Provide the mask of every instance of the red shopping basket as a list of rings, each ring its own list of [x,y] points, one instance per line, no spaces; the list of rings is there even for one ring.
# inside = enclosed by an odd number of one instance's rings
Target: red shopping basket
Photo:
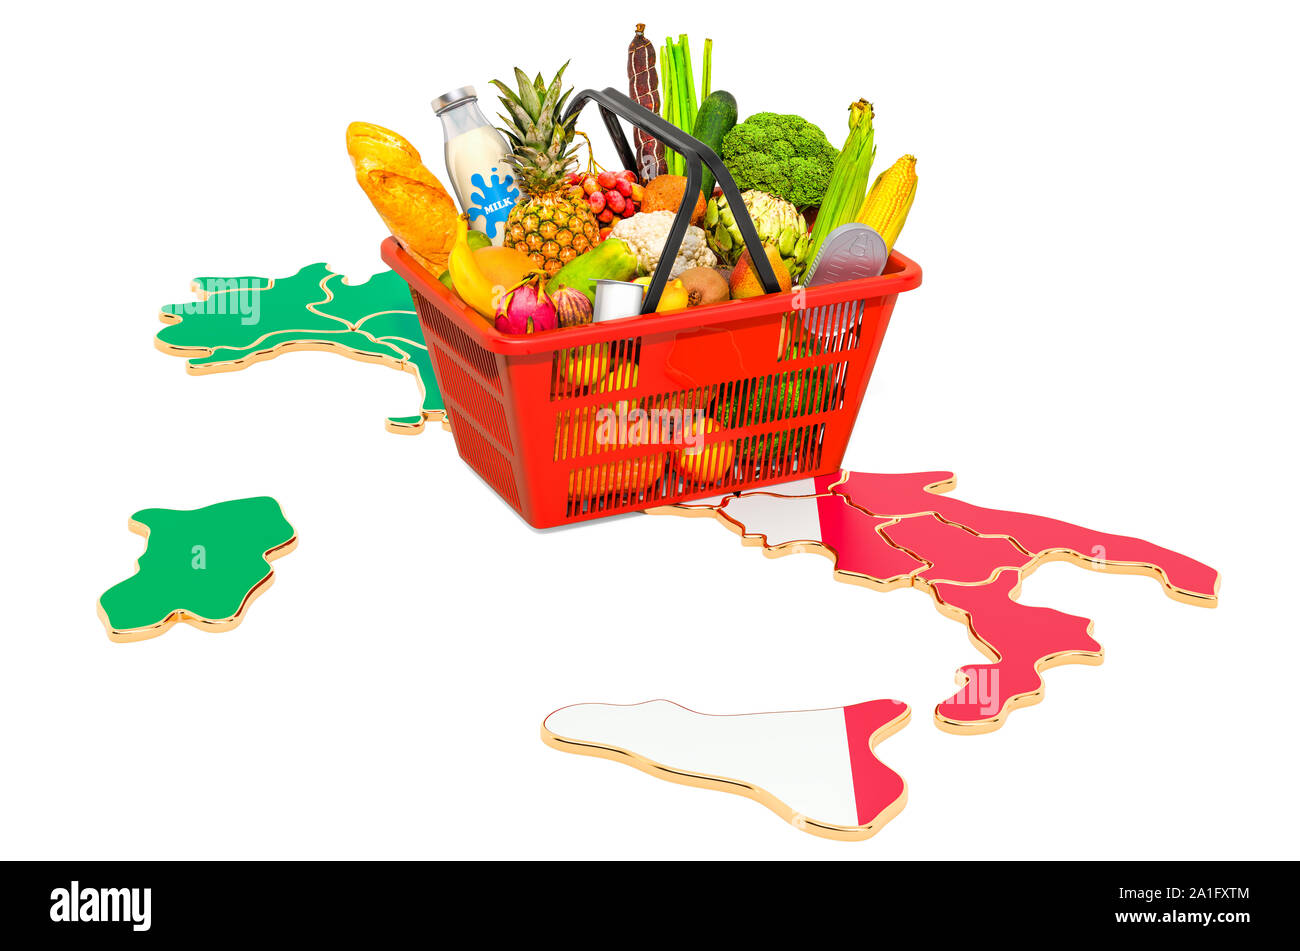
[[[894,252],[881,276],[662,314],[651,313],[532,335],[500,334],[389,238],[381,248],[383,259],[409,283],[461,457],[533,527],[543,528],[827,473],[839,467],[898,294],[921,284],[920,266]],[[687,196],[698,192],[702,159],[713,169],[750,248],[760,245],[731,176],[713,152],[611,89],[582,92],[570,108],[577,111],[589,99],[597,100],[626,168],[635,167],[616,113],[644,128],[688,158]],[[684,201],[646,298],[646,310],[653,310],[692,211]],[[762,252],[754,260],[768,288],[778,286]]]

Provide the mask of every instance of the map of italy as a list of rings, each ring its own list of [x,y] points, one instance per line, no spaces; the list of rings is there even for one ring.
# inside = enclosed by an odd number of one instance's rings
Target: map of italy
[[[388,417],[385,427],[396,433],[419,433],[427,421],[445,419],[443,401],[407,285],[394,271],[382,271],[360,284],[349,284],[342,276],[320,263],[307,266],[291,277],[275,279],[259,277],[198,277],[191,284],[199,300],[162,306],[159,317],[167,325],[155,336],[156,347],[166,353],[187,358],[187,370],[194,375],[239,370],[290,351],[307,350],[325,351],[410,372],[416,377],[423,400],[418,413]]]
[[[881,591],[910,587],[927,593],[942,613],[964,624],[989,663],[964,665],[959,672],[960,692],[936,707],[936,722],[950,732],[983,732],[1001,727],[1014,709],[1037,702],[1043,696],[1042,671],[1061,663],[1099,664],[1104,656],[1088,619],[1018,603],[1021,582],[1039,565],[1057,559],[1112,572],[1145,574],[1157,579],[1171,599],[1212,608],[1217,601],[1218,575],[1210,566],[1140,539],[1105,533],[1041,516],[983,508],[946,495],[956,482],[951,472],[875,473],[845,471],[834,475],[795,481],[763,490],[658,508],[662,514],[711,514],[776,555],[814,550],[834,559],[837,578]],[[186,357],[190,373],[236,370],[292,350],[324,350],[414,373],[424,399],[418,415],[388,418],[387,427],[394,432],[419,432],[427,419],[445,419],[445,409],[406,283],[393,271],[384,271],[355,286],[324,265],[314,263],[288,278],[208,277],[193,281],[199,301],[163,307],[156,345],[165,352]]]

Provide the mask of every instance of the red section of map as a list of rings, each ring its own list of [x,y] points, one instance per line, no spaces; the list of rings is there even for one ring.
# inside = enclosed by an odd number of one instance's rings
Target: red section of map
[[[930,583],[947,582],[962,584],[984,584],[1003,568],[1020,568],[1030,561],[1030,557],[1004,538],[981,536],[930,515],[902,519],[881,529],[888,540],[897,546],[929,562],[930,566],[917,576]]]
[[[927,564],[892,544],[881,535],[880,529],[892,520],[873,516],[848,504],[841,496],[827,495],[816,498],[823,543],[834,550],[837,555],[835,566],[837,570],[869,578],[882,584],[887,584],[904,579]]]
[[[938,721],[951,726],[979,731],[999,727],[1011,708],[1040,701],[1043,687],[1039,670],[1061,663],[1101,663],[1102,648],[1090,635],[1092,622],[1086,618],[1069,615],[1050,608],[1022,605],[1012,596],[1021,578],[1017,570],[1004,570],[991,583],[980,585],[935,584],[934,594],[945,614],[964,618],[973,636],[996,655],[995,663],[964,666],[961,670],[967,681],[962,690],[936,707]]]
[[[1021,513],[983,508],[926,489],[928,485],[943,488],[953,485],[952,472],[935,471],[902,474],[848,473],[844,481],[832,490],[849,498],[856,505],[877,516],[888,517],[933,513],[982,535],[1004,535],[1014,539],[1019,546],[1037,558],[1061,552],[1113,568],[1148,567],[1162,578],[1168,593],[1184,600],[1213,600],[1217,595],[1219,572],[1189,557],[1136,538],[1099,532],[1059,520]]]
[[[905,784],[901,776],[876,758],[870,743],[872,735],[907,712],[907,706],[895,700],[876,700],[843,707],[858,824],[864,826],[871,824],[887,809],[893,806],[905,793]]]

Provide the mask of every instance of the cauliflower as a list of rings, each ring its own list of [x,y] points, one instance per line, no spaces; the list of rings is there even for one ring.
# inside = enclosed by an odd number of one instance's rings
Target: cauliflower
[[[732,128],[723,139],[720,154],[739,188],[761,190],[777,196],[800,208],[820,203],[827,189],[838,152],[818,127],[799,116],[770,113],[758,113]]]
[[[614,225],[610,236],[622,240],[637,258],[640,269],[646,273],[653,274],[657,266],[675,217],[674,211],[641,212]],[[678,277],[683,271],[696,267],[714,267],[717,262],[716,255],[707,247],[704,230],[691,224],[687,230],[669,274],[670,279]]]

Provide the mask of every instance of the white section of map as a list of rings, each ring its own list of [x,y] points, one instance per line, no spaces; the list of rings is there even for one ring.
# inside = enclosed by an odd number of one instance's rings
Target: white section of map
[[[801,540],[821,541],[823,537],[816,498],[775,498],[760,493],[734,497],[719,509],[728,518],[744,526],[746,535],[764,535],[768,546],[775,546],[787,542]]]
[[[664,699],[632,705],[580,704],[559,709],[546,719],[544,726],[557,736],[620,748],[663,765],[685,771],[738,780],[763,789],[809,819],[846,826],[858,826],[852,774],[843,708],[721,716],[696,713]]]

